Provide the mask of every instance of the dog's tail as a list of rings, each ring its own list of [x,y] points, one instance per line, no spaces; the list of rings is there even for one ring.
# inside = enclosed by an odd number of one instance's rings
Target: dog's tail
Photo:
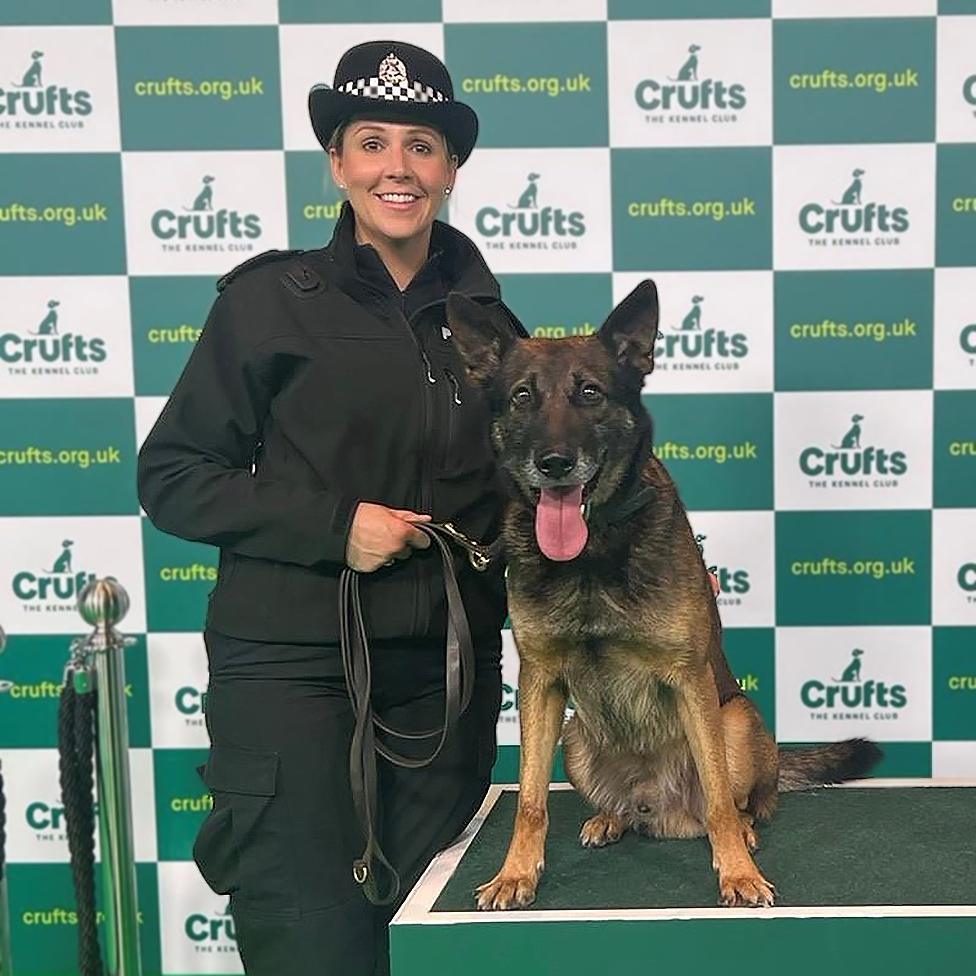
[[[778,792],[789,792],[864,777],[883,757],[883,751],[871,740],[860,738],[853,738],[843,741],[810,747],[779,749],[779,771]]]

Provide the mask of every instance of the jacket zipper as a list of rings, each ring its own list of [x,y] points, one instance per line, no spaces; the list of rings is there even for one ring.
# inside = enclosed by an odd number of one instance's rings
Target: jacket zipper
[[[430,308],[445,303],[446,299],[438,299],[415,310],[409,319],[403,314],[402,301],[400,307],[400,312],[425,368],[422,397],[423,413],[423,435],[421,444],[420,467],[421,492],[420,499],[420,511],[433,515],[432,482],[430,474],[430,464],[436,445],[431,442],[434,436],[433,417],[436,406],[434,390],[437,380],[433,373],[430,361],[415,333],[412,324],[421,314]],[[419,600],[415,607],[413,629],[415,633],[426,631],[430,623],[427,611],[431,600],[430,579],[425,571],[419,581],[423,605],[423,613],[418,618]],[[459,392],[455,386],[455,398],[460,402]],[[472,294],[472,298],[483,297]],[[491,299],[497,296],[485,295]]]
[[[448,409],[448,414],[446,440],[444,448],[444,464],[446,468],[450,455],[450,448],[455,438],[455,418],[459,408],[462,404],[458,380],[450,369],[445,369],[444,372],[451,386],[451,403]]]
[[[257,471],[257,463],[259,454],[263,445],[263,440],[258,440],[255,444],[251,455],[248,468],[250,477],[256,477]]]
[[[431,364],[428,357],[422,348],[420,348],[420,353],[424,363],[426,371],[426,378],[429,384],[433,385],[436,384],[436,378],[433,376]],[[417,347],[419,348],[419,342]]]
[[[421,491],[420,504],[421,510],[432,514],[432,485],[429,475],[429,462],[434,453],[434,445],[430,444],[434,431],[432,421],[435,405],[432,389],[437,383],[430,361],[413,330],[412,324],[422,313],[435,306],[445,304],[447,299],[440,298],[428,303],[415,310],[409,318],[404,313],[401,299],[399,310],[408,332],[422,360],[425,371],[425,380],[422,400],[424,416],[421,455]],[[475,300],[483,298],[497,300],[497,296],[489,293],[475,293],[467,296]],[[455,402],[460,405],[460,394],[455,380]]]
[[[460,391],[458,382],[455,376],[449,369],[445,369],[445,373],[453,389],[453,402],[459,407],[462,403],[460,396]]]
[[[408,333],[422,361],[425,373],[422,383],[421,396],[422,422],[422,434],[420,456],[420,512],[431,513],[432,501],[432,490],[428,473],[429,467],[430,443],[433,431],[432,417],[434,408],[432,387],[436,386],[436,379],[433,373],[429,359],[414,332],[410,320],[404,315],[401,301],[400,313]],[[431,599],[430,585],[424,566],[420,566],[421,572],[416,581],[416,585],[411,630],[415,635],[426,631],[429,625],[429,617],[426,611]]]
[[[431,389],[437,382],[429,359],[416,336],[410,323],[406,316],[402,316],[410,336],[418,352],[424,367],[424,377],[422,397],[423,429],[420,462],[421,487],[420,510],[429,513],[432,502],[432,490],[428,473],[429,468],[430,444],[433,428],[432,418],[434,405]]]

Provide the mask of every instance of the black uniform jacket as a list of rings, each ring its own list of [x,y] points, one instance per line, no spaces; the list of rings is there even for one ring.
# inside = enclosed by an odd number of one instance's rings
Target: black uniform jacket
[[[488,436],[489,416],[481,394],[469,387],[445,322],[445,298],[452,289],[505,310],[517,335],[526,333],[499,301],[499,287],[474,244],[462,233],[439,221],[434,224],[428,261],[402,294],[372,246],[355,243],[355,216],[346,202],[330,243],[323,249],[260,255],[225,276],[198,343],[138,457],[139,501],[154,524],[164,532],[220,547],[219,581],[210,596],[206,624],[228,635],[278,642],[336,643],[338,583],[353,515],[360,500],[431,514],[436,521],[449,520],[474,539],[492,541],[500,530],[502,491]],[[367,633],[372,637],[441,637],[447,627],[440,562],[433,547],[361,578]],[[496,635],[505,618],[504,580],[499,569],[478,575],[460,553],[456,560],[463,599],[473,635]]]

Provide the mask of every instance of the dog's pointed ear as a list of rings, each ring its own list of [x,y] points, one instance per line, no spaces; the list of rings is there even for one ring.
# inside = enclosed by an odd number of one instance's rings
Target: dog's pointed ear
[[[659,317],[659,307],[657,290],[653,280],[646,279],[633,289],[630,294],[617,305],[600,328],[599,337],[616,361],[622,365],[629,365],[644,375],[649,374],[654,366],[654,347],[658,331]]]
[[[506,351],[515,338],[512,328],[500,313],[486,307],[458,292],[453,292],[448,295],[446,306],[446,318],[456,347],[467,372],[468,378],[474,385],[483,386],[488,383],[497,371]]]

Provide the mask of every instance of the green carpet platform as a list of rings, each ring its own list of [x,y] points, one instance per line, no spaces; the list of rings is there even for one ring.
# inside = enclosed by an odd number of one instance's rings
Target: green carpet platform
[[[976,972],[976,782],[953,780],[868,780],[839,787],[784,795],[773,822],[760,825],[757,864],[778,889],[777,906],[769,909],[724,909],[716,906],[717,890],[707,839],[658,841],[628,832],[618,843],[601,849],[582,849],[578,829],[592,811],[566,783],[551,788],[547,866],[534,904],[529,909],[491,913],[474,910],[473,888],[494,876],[503,859],[512,830],[518,787],[493,785],[478,815],[454,845],[437,855],[391,924],[392,976],[578,976],[608,976],[619,973],[748,976],[858,973],[864,976],[973,976]]]

